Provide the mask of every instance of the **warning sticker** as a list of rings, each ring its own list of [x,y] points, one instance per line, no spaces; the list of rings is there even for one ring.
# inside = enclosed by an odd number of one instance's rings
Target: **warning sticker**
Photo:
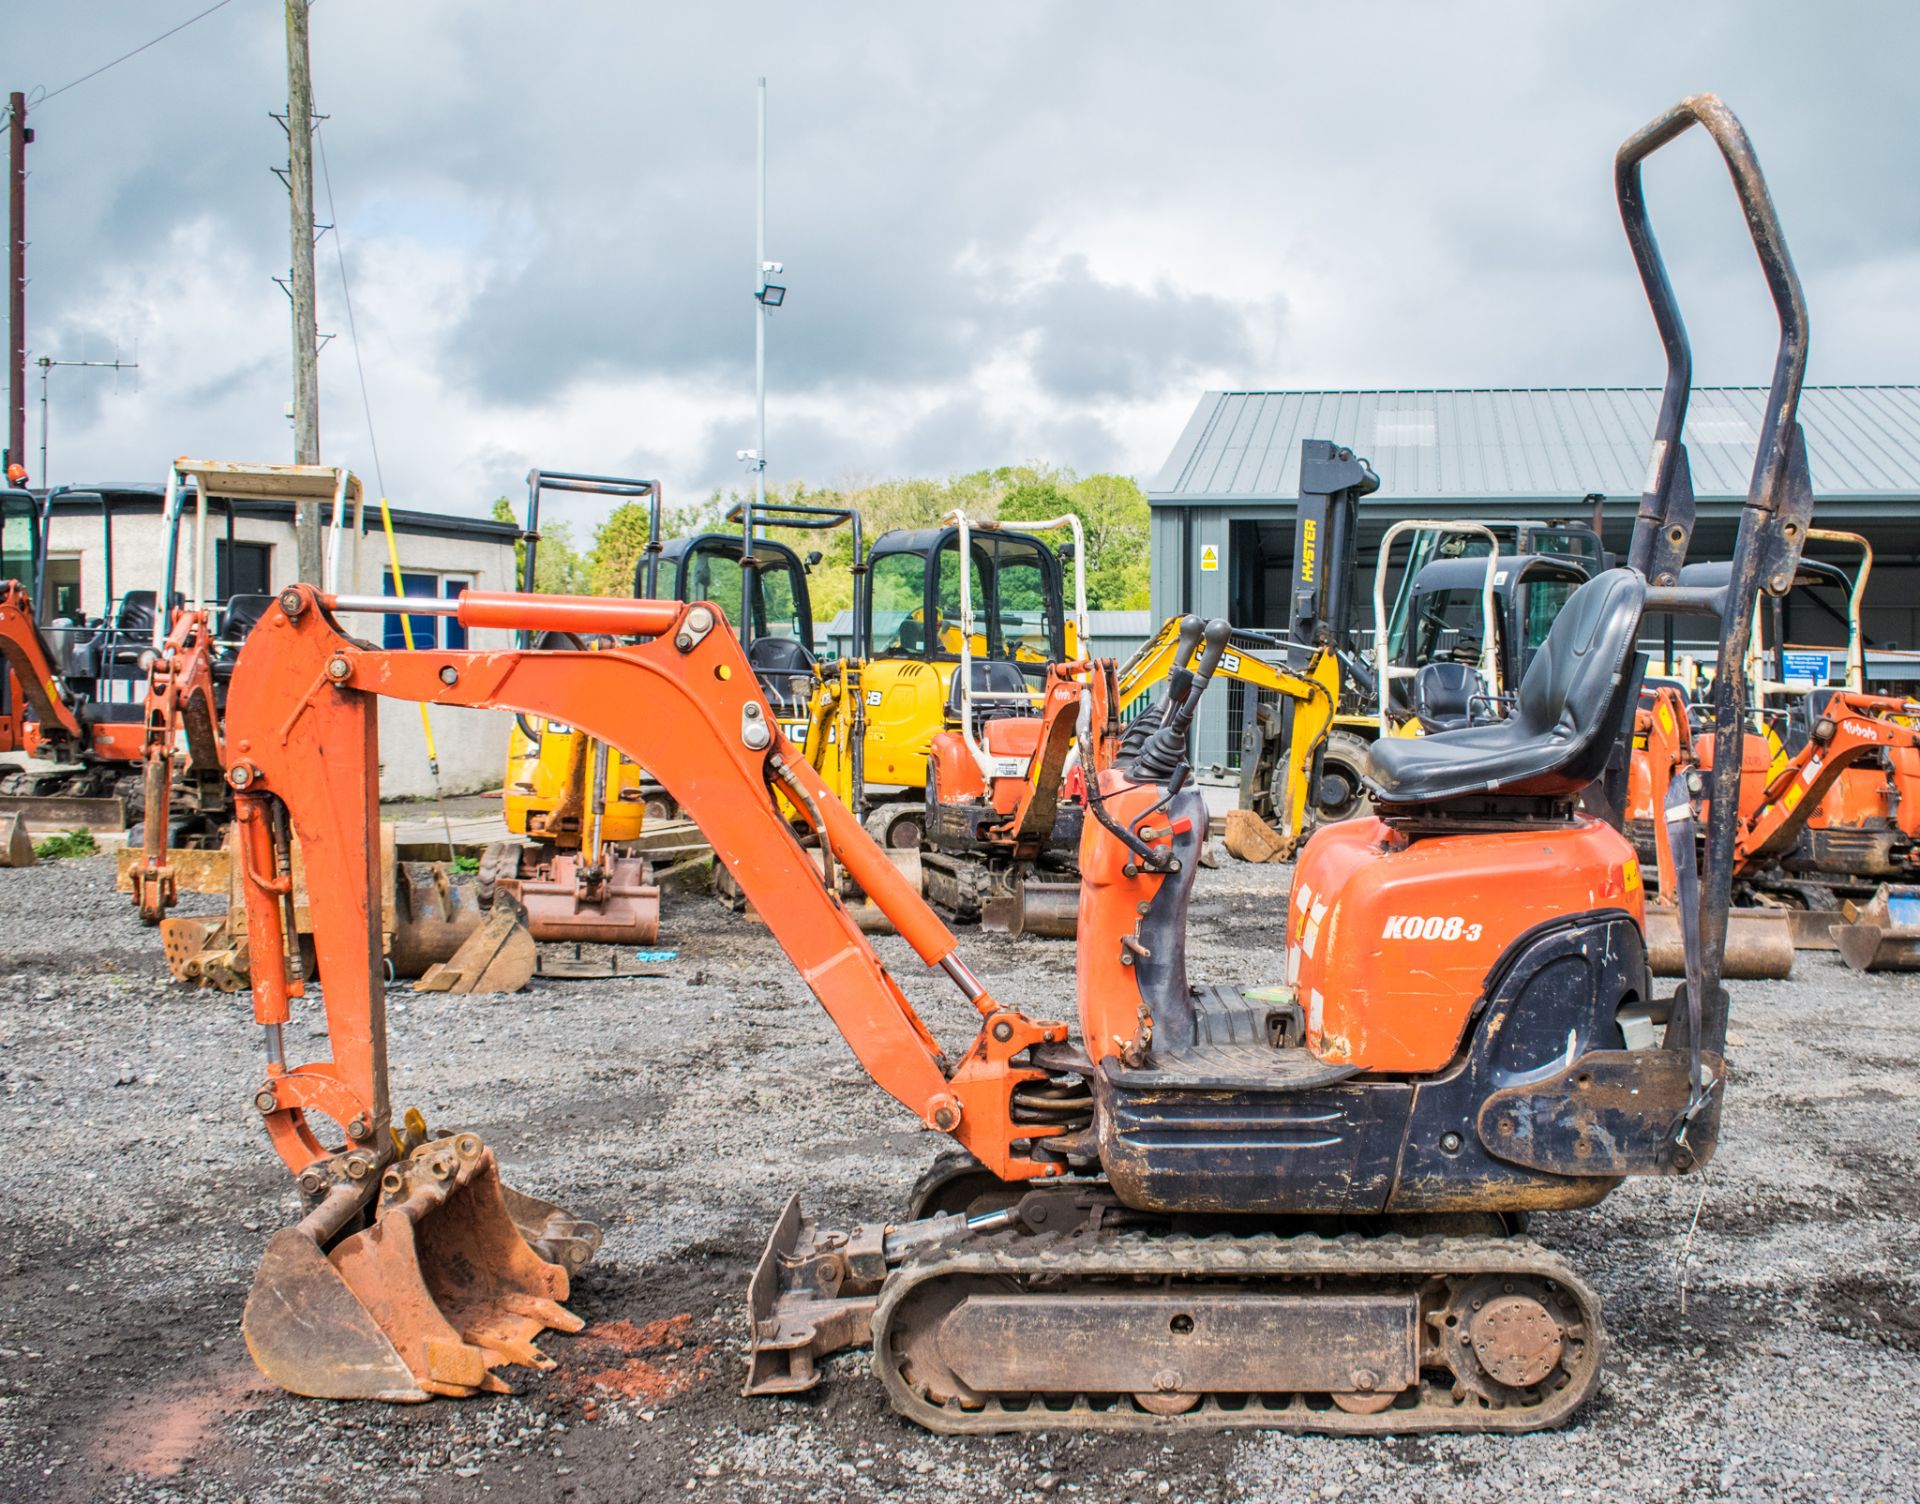
[[[1203,572],[1217,572],[1219,568],[1219,548],[1214,545],[1205,545],[1201,547],[1199,568]]]

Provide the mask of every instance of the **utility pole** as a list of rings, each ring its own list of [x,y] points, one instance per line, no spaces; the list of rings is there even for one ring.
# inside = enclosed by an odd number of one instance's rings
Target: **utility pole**
[[[291,269],[289,291],[292,306],[293,396],[295,463],[313,465],[320,463],[317,319],[315,301],[312,110],[309,47],[309,0],[286,0],[288,99],[285,122],[289,149],[288,186],[291,204]],[[296,511],[297,568],[300,581],[317,585],[321,581],[322,563],[320,503],[315,500],[301,500]]]
[[[25,147],[34,137],[27,127],[24,93],[14,91],[9,98],[8,141],[9,153],[8,186],[9,201],[8,266],[9,336],[9,414],[6,465],[24,465],[26,386],[25,301],[25,184],[26,178]]]

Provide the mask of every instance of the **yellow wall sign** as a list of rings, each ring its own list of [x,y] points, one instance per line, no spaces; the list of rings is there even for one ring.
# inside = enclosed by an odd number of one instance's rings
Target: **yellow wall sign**
[[[1214,545],[1205,545],[1201,547],[1199,568],[1203,572],[1217,572],[1219,568],[1219,548]]]

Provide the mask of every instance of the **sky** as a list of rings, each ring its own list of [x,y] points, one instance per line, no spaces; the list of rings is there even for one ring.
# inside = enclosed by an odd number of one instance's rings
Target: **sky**
[[[1876,383],[1920,380],[1920,8],[1907,4],[1080,4],[978,0],[966,6],[669,4],[614,0],[315,0],[310,23],[320,139],[318,290],[323,459],[352,466],[399,505],[479,513],[537,466],[661,479],[671,502],[748,481],[735,452],[753,445],[755,78],[769,79],[768,251],[791,291],[768,325],[768,481],[826,486],[1034,461],[1152,479],[1206,388],[1658,384],[1664,366],[1612,202],[1612,155],[1621,140],[1684,94],[1714,90],[1740,113],[1764,162],[1813,310],[1811,381]],[[175,454],[260,462],[292,459],[287,200],[270,167],[285,162],[282,0],[237,0],[85,84],[33,102],[202,9],[209,0],[0,1],[0,54],[30,102],[28,358],[138,360],[138,372],[51,371],[51,481],[160,480]],[[1772,314],[1722,168],[1697,131],[1648,167],[1649,199],[1694,340],[1699,382],[1764,383],[1773,346]],[[29,367],[28,464],[38,475],[39,371]]]

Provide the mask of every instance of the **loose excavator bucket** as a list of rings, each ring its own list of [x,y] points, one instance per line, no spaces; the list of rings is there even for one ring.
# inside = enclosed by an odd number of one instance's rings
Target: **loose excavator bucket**
[[[1729,910],[1723,975],[1730,980],[1784,979],[1791,974],[1795,945],[1795,931],[1791,911],[1783,908],[1734,908]],[[1658,976],[1684,976],[1686,972],[1684,946],[1676,907],[1650,903],[1646,907],[1646,939],[1650,969]]]
[[[421,1142],[383,1171],[372,1207],[371,1181],[342,1180],[302,1222],[273,1236],[252,1286],[243,1318],[243,1335],[261,1372],[289,1391],[313,1397],[413,1402],[512,1389],[494,1370],[511,1365],[552,1368],[532,1340],[542,1331],[578,1332],[585,1322],[565,1309],[570,1271],[592,1258],[599,1230],[501,1184],[494,1155],[475,1134],[463,1133]],[[425,1133],[417,1114],[408,1114],[408,1141]],[[372,1223],[348,1233],[365,1211]]]
[[[1920,970],[1920,887],[1882,884],[1865,906],[1847,902],[1843,911],[1844,922],[1833,925],[1830,933],[1847,965],[1857,971]]]
[[[535,941],[647,946],[659,937],[660,892],[643,857],[607,857],[603,871],[588,871],[577,854],[555,854],[547,877],[522,879],[516,892],[526,911],[529,928]]]
[[[32,841],[25,824],[24,816],[18,813],[0,814],[0,868],[21,868],[33,865],[36,859]]]

